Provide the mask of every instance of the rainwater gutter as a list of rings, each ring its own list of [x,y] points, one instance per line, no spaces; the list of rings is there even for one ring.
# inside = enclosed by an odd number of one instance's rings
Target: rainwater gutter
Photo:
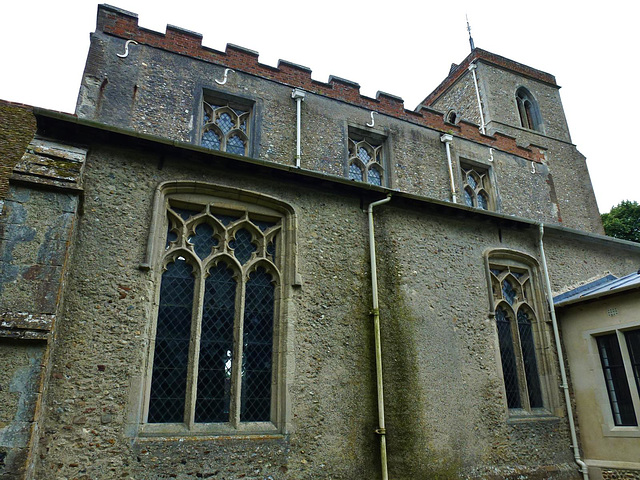
[[[380,449],[382,480],[388,480],[386,441],[386,436],[383,389],[382,362],[379,307],[375,244],[373,213],[373,208],[386,203],[392,199],[390,193],[386,198],[372,203],[367,208],[369,231],[370,261],[371,265],[372,299],[372,312],[374,324],[375,348],[376,374],[378,414],[378,427],[375,431],[380,439]]]
[[[486,134],[485,123],[482,107],[480,96],[479,89],[476,72],[475,71],[478,66],[474,63],[469,65],[468,69],[472,72],[475,88],[479,111],[481,122],[481,127],[480,127],[482,134]]]
[[[299,88],[295,88],[292,92],[291,97],[296,100],[296,114],[297,112],[296,121],[296,167],[300,169],[301,157],[301,142],[300,138],[301,132],[301,102],[304,101],[305,96],[305,92]]]
[[[567,411],[567,415],[569,423],[573,450],[575,462],[579,465],[584,480],[589,480],[588,468],[585,462],[581,460],[571,403],[571,399],[568,384],[565,368],[563,351],[561,345],[551,286],[543,243],[544,227],[544,223],[539,223],[539,245],[544,275],[544,280],[552,323],[555,342],[557,350],[561,376],[562,385]]]
[[[451,147],[450,147],[453,137],[451,134],[443,134],[440,138],[441,142],[445,143],[447,156],[449,175],[450,179],[451,197],[453,203],[457,203],[457,200],[452,166]]]

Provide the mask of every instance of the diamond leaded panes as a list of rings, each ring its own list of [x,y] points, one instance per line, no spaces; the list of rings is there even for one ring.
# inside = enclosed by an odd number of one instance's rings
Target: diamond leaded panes
[[[510,409],[522,409],[529,410],[543,407],[544,405],[536,352],[535,327],[537,323],[531,285],[532,278],[529,272],[521,267],[491,265],[490,270],[495,308],[495,317],[498,336],[504,384],[507,404]]]
[[[383,142],[370,139],[359,138],[354,135],[350,135],[349,141],[348,177],[350,180],[361,181],[365,181],[373,185],[382,186],[384,181],[383,150]]]
[[[247,128],[248,122],[251,112],[250,107],[237,107],[231,108],[228,104],[220,102],[215,102],[211,103],[203,101],[203,123],[202,130],[201,145],[212,150],[219,150],[240,155],[247,155],[249,138]]]
[[[167,212],[167,238],[162,261],[164,272],[161,278],[147,417],[147,423],[220,424],[236,425],[240,422],[270,422],[272,409],[273,347],[277,291],[280,277],[276,248],[281,230],[281,218],[260,216],[255,219],[249,211],[216,211],[215,204],[184,206],[169,205]]]

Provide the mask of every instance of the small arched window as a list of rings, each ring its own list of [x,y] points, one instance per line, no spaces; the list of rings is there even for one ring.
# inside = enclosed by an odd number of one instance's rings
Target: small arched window
[[[521,126],[525,128],[542,132],[542,121],[538,105],[537,103],[529,91],[525,87],[520,87],[516,92],[516,100]]]

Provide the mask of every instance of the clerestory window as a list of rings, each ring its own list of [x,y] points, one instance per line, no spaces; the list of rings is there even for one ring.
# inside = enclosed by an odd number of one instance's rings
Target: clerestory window
[[[286,254],[286,215],[263,205],[246,204],[230,199],[190,193],[176,193],[165,197],[164,246],[159,259],[160,270],[157,313],[152,335],[143,432],[148,433],[204,433],[271,432],[280,430],[282,407],[280,402],[278,338],[283,271]]]
[[[604,381],[609,401],[614,426],[638,426],[638,413],[640,413],[640,329],[624,331],[617,331],[595,337],[600,358]]]
[[[351,180],[369,183],[373,185],[384,186],[387,182],[384,165],[384,139],[378,137],[366,136],[350,130],[348,141],[348,159],[347,163],[348,177]]]
[[[203,101],[203,119],[201,145],[207,148],[245,156],[249,155],[249,138],[251,107],[223,100],[212,99]]]
[[[530,266],[525,263],[508,258],[503,259],[489,257],[489,264],[495,319],[507,407],[513,415],[541,412],[545,405],[545,385],[542,380],[545,361],[542,357],[544,337],[542,330],[544,326],[540,321],[536,281]]]
[[[463,198],[466,205],[472,207],[479,208],[485,210],[495,210],[489,173],[489,169],[463,164],[461,162],[461,167],[463,191]]]
[[[524,129],[525,128],[542,132],[542,120],[537,102],[535,100],[529,91],[525,87],[520,87],[516,92],[516,102],[521,125]]]

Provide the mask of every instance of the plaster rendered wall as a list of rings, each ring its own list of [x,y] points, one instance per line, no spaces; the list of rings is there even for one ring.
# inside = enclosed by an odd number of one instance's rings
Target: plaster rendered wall
[[[0,265],[0,312],[26,312],[40,314],[54,314],[58,304],[64,266],[69,249],[78,202],[76,195],[38,190],[12,185],[5,202],[5,210],[0,218],[0,257],[3,261]]]
[[[596,333],[607,333],[619,328],[640,327],[637,315],[637,290],[628,293],[611,296],[603,299],[564,308],[559,311],[559,316],[564,333],[564,338],[576,399],[578,417],[580,424],[580,435],[585,459],[591,461],[618,462],[626,462],[636,468],[635,476],[640,474],[640,464],[638,460],[638,452],[640,448],[640,433],[636,427],[634,436],[613,436],[607,434],[613,423],[603,375],[596,343],[592,335]],[[617,309],[617,314],[613,316],[608,314],[608,309]]]
[[[230,477],[287,479],[376,478],[378,474],[375,389],[373,365],[366,218],[361,207],[368,199],[331,187],[289,182],[270,174],[257,176],[171,158],[135,151],[94,146],[85,168],[85,206],[71,263],[63,317],[58,322],[58,337],[47,399],[37,475],[55,478],[135,478],[219,478]],[[298,217],[299,269],[303,284],[292,291],[285,370],[289,407],[286,435],[271,439],[159,439],[131,436],[147,354],[157,272],[137,269],[145,253],[154,188],[169,179],[187,179],[227,185],[271,195],[293,206]],[[488,316],[488,298],[482,253],[489,247],[513,248],[537,256],[537,230],[500,228],[484,216],[454,218],[449,213],[392,204],[377,211],[377,228],[390,472],[393,478],[424,478],[435,475],[453,478],[459,473],[482,478],[506,478],[511,474],[534,478],[568,478],[575,474],[559,392],[551,394],[554,420],[509,423],[498,368],[495,328]],[[563,284],[580,275],[584,259],[589,257],[589,270],[610,268],[625,262],[606,254],[582,257],[598,247],[557,252],[553,243],[548,248],[564,260],[552,267],[554,279]]]

